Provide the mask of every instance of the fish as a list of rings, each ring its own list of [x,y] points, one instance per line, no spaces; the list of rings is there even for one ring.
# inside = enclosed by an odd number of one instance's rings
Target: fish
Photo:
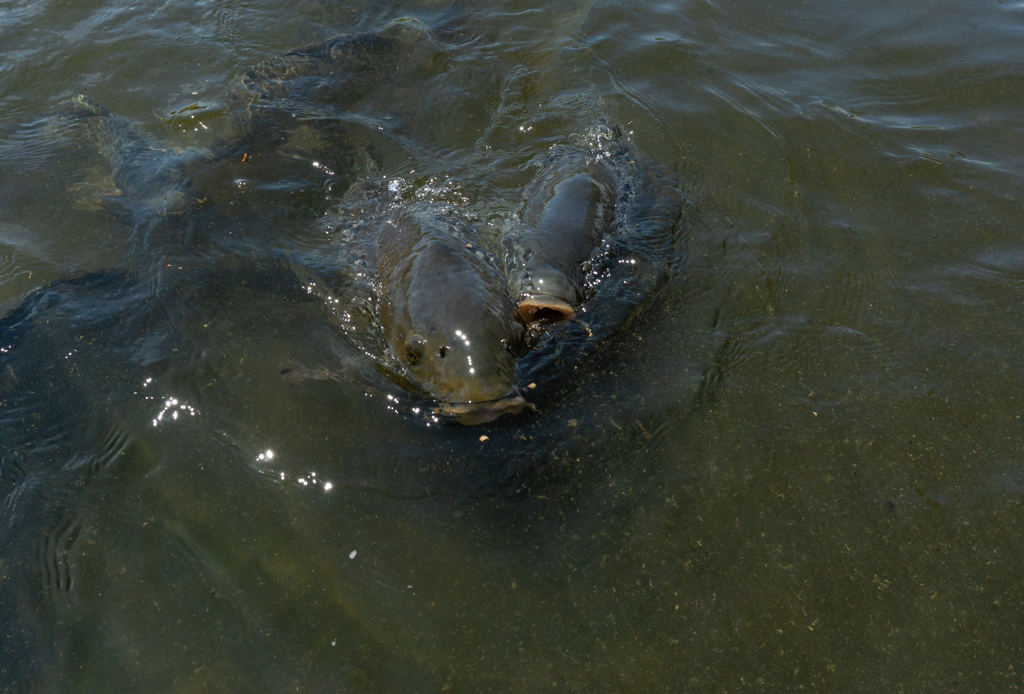
[[[572,319],[586,300],[584,281],[591,268],[591,257],[615,222],[617,189],[614,171],[606,159],[586,150],[569,148],[553,154],[524,190],[520,229],[506,238],[507,264],[519,315],[526,324],[550,325]]]
[[[378,294],[378,317],[385,342],[407,378],[438,403],[433,411],[467,425],[484,424],[503,415],[533,409],[514,386],[516,359],[524,346],[525,326],[520,320],[499,258],[483,248],[476,228],[448,207],[426,202],[394,207],[379,216],[363,223],[357,232],[367,246],[366,262],[374,271]]]
[[[108,160],[111,168],[111,177],[117,189],[116,198],[131,208],[136,218],[154,214],[160,216],[179,215],[191,207],[202,202],[201,196],[193,188],[189,170],[193,165],[207,165],[211,163],[206,153],[191,149],[176,151],[164,146],[142,130],[137,122],[111,112],[85,95],[79,94],[64,100],[50,118],[49,127],[80,127],[79,138],[93,147]]]
[[[216,160],[242,153],[268,135],[282,149],[282,142],[290,139],[297,121],[338,124],[340,118],[377,86],[384,75],[388,80],[411,79],[435,69],[444,62],[445,48],[432,31],[413,19],[399,19],[376,31],[338,35],[324,42],[300,47],[264,61],[245,71],[230,86],[222,102],[196,102],[179,107],[166,115],[167,126],[194,128],[198,122],[207,133],[205,146],[199,147],[209,158]]]

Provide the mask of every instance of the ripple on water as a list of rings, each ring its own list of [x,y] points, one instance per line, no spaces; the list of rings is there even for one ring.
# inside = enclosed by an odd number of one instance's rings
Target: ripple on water
[[[59,270],[42,251],[32,248],[30,244],[19,241],[13,232],[23,239],[27,236],[23,228],[0,224],[0,316],[16,305],[18,301],[34,288],[44,285],[58,276]]]

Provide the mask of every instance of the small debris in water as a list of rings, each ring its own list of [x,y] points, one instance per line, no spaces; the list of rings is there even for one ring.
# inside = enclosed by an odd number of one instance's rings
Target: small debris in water
[[[354,550],[349,554],[349,558],[352,559],[356,558],[357,552],[358,551]]]
[[[485,435],[481,435],[479,439],[480,442],[485,442],[489,440],[489,437]]]
[[[527,387],[532,390],[536,388],[536,383],[530,383]]]
[[[246,164],[249,160],[249,156],[246,152],[243,156],[241,161]]]
[[[567,424],[572,428],[580,426],[578,420],[574,419],[570,419]]]

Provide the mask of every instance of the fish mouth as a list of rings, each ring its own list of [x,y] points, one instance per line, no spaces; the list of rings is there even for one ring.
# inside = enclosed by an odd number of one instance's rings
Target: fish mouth
[[[540,323],[546,325],[571,320],[575,314],[575,309],[566,301],[550,295],[527,295],[518,303],[518,312],[523,322],[529,325],[533,323]]]
[[[455,417],[458,423],[471,426],[490,422],[505,414],[517,414],[525,408],[535,412],[537,407],[526,401],[518,392],[513,392],[508,395],[495,400],[480,402],[453,402],[441,401],[438,407],[434,408],[434,413]]]

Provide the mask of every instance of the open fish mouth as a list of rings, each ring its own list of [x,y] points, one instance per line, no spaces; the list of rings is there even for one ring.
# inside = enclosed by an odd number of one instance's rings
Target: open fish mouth
[[[528,325],[535,322],[546,324],[554,324],[572,319],[575,314],[574,308],[565,301],[550,295],[527,295],[518,303],[518,312],[524,323]]]
[[[524,399],[520,394],[514,392],[504,397],[496,400],[480,402],[447,402],[443,401],[434,409],[435,413],[454,417],[460,424],[472,426],[492,421],[505,414],[516,414],[525,409],[536,411],[536,407]]]

